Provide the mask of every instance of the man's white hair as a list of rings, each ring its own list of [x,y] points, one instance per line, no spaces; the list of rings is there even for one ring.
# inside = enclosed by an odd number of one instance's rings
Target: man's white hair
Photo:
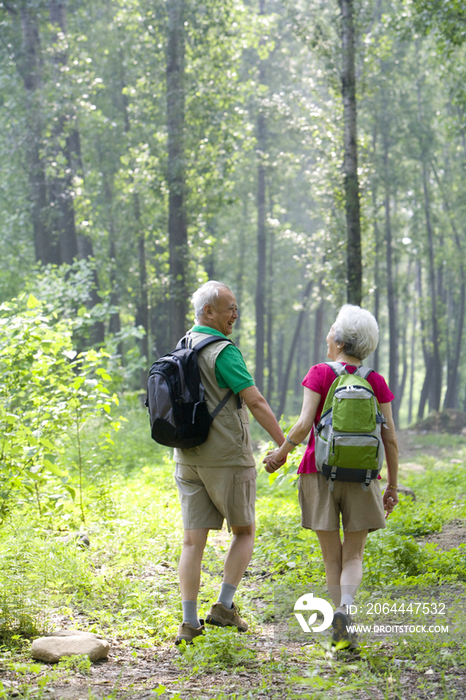
[[[340,310],[333,326],[334,334],[334,339],[337,344],[344,344],[344,354],[355,357],[362,361],[374,351],[378,345],[379,335],[379,330],[377,322],[372,313],[355,305],[345,304]]]
[[[215,306],[219,296],[219,289],[224,288],[229,289],[229,287],[223,283],[214,280],[210,280],[197,289],[194,293],[191,300],[194,307],[195,315],[195,320],[198,321],[203,314],[204,305],[209,304]]]

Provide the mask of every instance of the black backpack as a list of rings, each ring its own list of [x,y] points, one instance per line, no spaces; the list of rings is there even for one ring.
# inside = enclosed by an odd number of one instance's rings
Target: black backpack
[[[180,340],[174,351],[165,355],[152,364],[149,374],[146,403],[149,413],[152,438],[158,443],[169,447],[188,448],[198,446],[206,441],[212,421],[234,393],[231,389],[210,415],[208,411],[204,387],[201,381],[197,358],[197,353],[209,344],[227,340],[215,335],[208,336],[194,347],[189,347],[190,339],[189,334]]]

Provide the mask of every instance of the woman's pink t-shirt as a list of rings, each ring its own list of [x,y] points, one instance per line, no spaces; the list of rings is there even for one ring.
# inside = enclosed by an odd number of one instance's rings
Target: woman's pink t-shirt
[[[303,380],[302,385],[321,395],[321,399],[317,411],[313,428],[311,430],[309,441],[298,470],[298,474],[305,473],[316,473],[317,471],[315,464],[315,443],[314,428],[319,422],[325,401],[326,396],[336,376],[333,370],[325,363],[315,365],[311,368]],[[385,380],[381,375],[374,371],[372,371],[367,378],[368,383],[370,384],[379,403],[388,403],[392,401],[394,397]],[[347,365],[348,372],[352,374],[356,371],[356,367],[351,365]]]

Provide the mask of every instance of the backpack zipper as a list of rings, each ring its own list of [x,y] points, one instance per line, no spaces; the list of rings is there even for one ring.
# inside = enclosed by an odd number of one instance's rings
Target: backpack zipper
[[[343,391],[356,391],[354,392],[361,391],[366,391],[372,395],[375,396],[374,392],[370,389],[366,387],[350,385],[346,386],[344,386],[337,388],[334,392],[334,397],[338,392]]]

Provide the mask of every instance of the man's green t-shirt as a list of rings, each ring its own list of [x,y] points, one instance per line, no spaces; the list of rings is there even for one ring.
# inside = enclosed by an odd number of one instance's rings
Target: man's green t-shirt
[[[229,344],[219,353],[216,361],[215,370],[216,379],[220,388],[230,389],[236,394],[246,388],[255,384],[253,379],[246,367],[241,351],[235,345]],[[195,325],[192,329],[193,332],[199,332],[213,335],[217,335],[222,338],[229,339],[218,330],[208,327]]]

